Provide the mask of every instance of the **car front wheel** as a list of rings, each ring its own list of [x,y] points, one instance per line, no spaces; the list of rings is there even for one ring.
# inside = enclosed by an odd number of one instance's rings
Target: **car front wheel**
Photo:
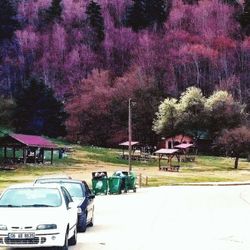
[[[77,244],[77,231],[75,228],[73,236],[69,239],[68,243],[71,247],[72,246]]]
[[[62,247],[58,247],[57,250],[68,250],[68,230],[65,235],[65,239],[64,244]]]

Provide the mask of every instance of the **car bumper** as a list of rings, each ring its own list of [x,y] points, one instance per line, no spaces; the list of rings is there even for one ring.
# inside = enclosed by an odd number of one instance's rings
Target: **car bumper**
[[[40,233],[36,233],[34,238],[26,239],[11,239],[8,237],[8,233],[4,234],[0,234],[0,247],[5,247],[24,248],[47,247],[59,246],[63,246],[65,241],[65,234],[64,234],[57,232],[50,233],[46,232],[38,232]]]

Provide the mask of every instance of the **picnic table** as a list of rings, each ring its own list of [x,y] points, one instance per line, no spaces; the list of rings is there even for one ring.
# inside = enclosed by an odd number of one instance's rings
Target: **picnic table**
[[[168,166],[160,166],[160,170],[164,171],[175,172],[179,172],[180,166],[178,165],[172,165]]]
[[[133,152],[132,152],[131,156],[131,160],[146,161],[150,160],[150,154],[141,152],[136,150]],[[127,152],[119,152],[118,154],[120,159],[121,158],[127,160],[129,159],[129,153]]]

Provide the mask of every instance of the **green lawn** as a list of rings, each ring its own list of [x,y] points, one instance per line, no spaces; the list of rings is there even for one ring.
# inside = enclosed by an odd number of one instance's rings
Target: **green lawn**
[[[111,149],[95,147],[82,147],[78,145],[71,145],[75,150],[62,159],[58,159],[57,153],[54,157],[54,164],[36,165],[32,164],[20,165],[16,165],[16,170],[0,170],[0,190],[11,184],[16,183],[32,181],[37,177],[41,175],[54,174],[70,174],[73,178],[84,179],[91,185],[91,172],[99,170],[106,170],[110,176],[117,169],[128,170],[128,162],[118,157],[118,153],[121,149]],[[179,172],[167,172],[158,170],[158,161],[154,160],[147,162],[132,161],[133,170],[137,175],[141,174],[143,178],[143,183],[145,186],[145,178],[148,177],[148,186],[173,185],[181,185],[189,183],[205,182],[250,181],[250,163],[244,159],[240,159],[238,171],[233,169],[234,159],[221,157],[205,156],[197,156],[195,162],[181,163],[181,167]]]

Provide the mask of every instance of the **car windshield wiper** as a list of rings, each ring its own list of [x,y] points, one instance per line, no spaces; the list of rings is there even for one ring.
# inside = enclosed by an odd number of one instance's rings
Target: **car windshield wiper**
[[[13,205],[9,204],[7,205],[0,205],[0,207],[22,207],[18,205]]]
[[[53,207],[55,206],[44,204],[32,204],[28,205],[22,205],[22,207]]]

